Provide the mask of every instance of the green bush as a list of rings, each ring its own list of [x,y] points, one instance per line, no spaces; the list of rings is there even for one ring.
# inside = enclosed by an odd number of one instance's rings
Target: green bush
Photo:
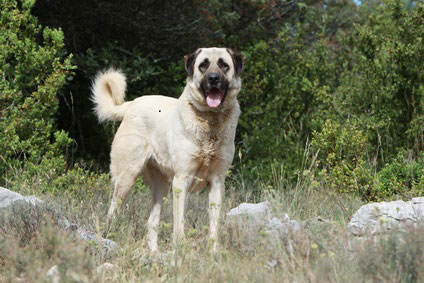
[[[322,129],[314,132],[314,144],[324,159],[322,166],[326,171],[324,176],[330,186],[338,191],[355,192],[367,200],[377,200],[411,196],[422,193],[422,182],[419,177],[421,173],[422,159],[416,157],[423,147],[424,111],[422,102],[424,98],[423,86],[424,80],[422,64],[416,63],[424,61],[424,47],[422,40],[424,33],[424,6],[421,2],[409,7],[403,0],[386,1],[382,6],[378,2],[360,9],[368,9],[364,22],[357,24],[350,33],[341,38],[343,45],[351,46],[350,59],[345,61],[345,70],[340,73],[340,79],[337,87],[331,95],[327,117],[333,121],[328,121]],[[404,153],[397,154],[403,148],[412,149],[411,158],[407,159]],[[380,173],[371,174],[372,170]]]
[[[0,176],[8,169],[12,169],[25,163],[29,168],[33,165],[42,164],[52,170],[61,170],[65,165],[63,156],[64,151],[71,142],[66,133],[55,128],[55,118],[58,107],[57,93],[70,77],[73,67],[70,61],[71,57],[66,57],[63,47],[64,35],[59,29],[42,28],[30,13],[35,1],[22,1],[0,0],[0,73],[2,77],[0,81]]]
[[[318,152],[318,168],[320,169],[319,176],[329,188],[338,192],[347,193],[352,193],[367,200],[374,199],[372,192],[373,185],[372,172],[367,162],[366,145],[366,136],[349,120],[342,124],[336,122],[328,119],[320,132],[314,132],[313,138],[311,142],[313,152]]]
[[[378,183],[377,192],[380,198],[392,198],[395,196],[399,196],[406,199],[416,196],[424,196],[424,154],[421,153],[418,157],[414,158],[410,151],[401,150],[394,160],[381,169],[378,175]]]
[[[354,117],[368,138],[368,149],[377,160],[380,166],[388,162],[395,157],[400,148],[410,148],[418,152],[424,147],[423,141],[424,117],[424,71],[422,62],[424,62],[424,6],[422,2],[409,5],[410,1],[392,0],[372,3],[362,9],[369,9],[367,17],[364,23],[356,26],[347,38],[345,44],[352,45],[352,66],[350,71],[343,74],[342,83],[335,94],[338,107],[345,117]]]
[[[402,177],[398,186],[394,180],[400,179],[388,168],[384,169],[385,181],[378,182],[377,172],[394,159],[401,148],[413,149],[415,157],[423,147],[424,126],[423,109],[424,72],[422,64],[418,63],[424,61],[424,3],[409,4],[405,1],[394,0],[363,5],[358,9],[359,18],[353,26],[348,25],[332,34],[332,26],[337,18],[330,9],[321,16],[316,14],[318,9],[308,7],[311,11],[305,13],[307,18],[294,26],[285,27],[280,35],[281,40],[251,50],[254,63],[247,72],[252,85],[247,84],[248,99],[247,111],[241,118],[242,131],[247,128],[243,139],[255,167],[257,159],[273,165],[277,160],[293,171],[299,168],[304,146],[312,135],[312,153],[319,151],[319,174],[326,185],[335,191],[354,193],[367,200],[397,197],[407,193],[419,193],[418,180],[415,185],[407,184],[412,177]],[[313,41],[307,29],[313,29],[317,32]],[[262,114],[258,117],[249,114],[251,110]],[[418,159],[412,163],[421,164]]]
[[[240,98],[242,113],[239,123],[238,136],[246,165],[261,177],[271,177],[271,167],[280,163],[289,171],[290,178],[295,178],[296,172],[301,166],[305,145],[313,130],[319,130],[326,119],[335,116],[334,112],[328,110],[332,107],[331,95],[337,84],[337,76],[342,66],[338,61],[342,56],[336,58],[332,57],[332,47],[327,45],[325,28],[326,20],[320,15],[318,10],[305,7],[308,20],[283,28],[278,37],[272,42],[261,41],[250,47],[244,52],[248,59],[245,67],[243,88]],[[320,27],[311,27],[313,21]],[[313,28],[316,34],[310,35]],[[311,36],[318,37],[311,41]]]

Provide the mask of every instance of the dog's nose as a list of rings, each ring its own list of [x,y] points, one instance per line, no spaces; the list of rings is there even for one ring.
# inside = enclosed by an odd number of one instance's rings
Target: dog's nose
[[[219,74],[217,73],[210,73],[208,76],[208,80],[210,84],[214,85],[218,83],[219,81]]]

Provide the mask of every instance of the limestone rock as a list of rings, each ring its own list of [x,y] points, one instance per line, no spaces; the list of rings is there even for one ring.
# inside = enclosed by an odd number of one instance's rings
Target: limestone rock
[[[227,219],[235,219],[240,218],[247,217],[254,220],[258,220],[261,221],[268,217],[271,213],[271,208],[269,202],[265,201],[266,202],[256,203],[243,203],[236,207],[230,210],[227,214]]]
[[[106,262],[104,263],[98,267],[97,266],[96,273],[100,275],[101,275],[105,274],[109,272],[113,272],[116,271],[117,267],[114,265],[108,262]]]
[[[414,198],[410,201],[406,202],[401,200],[389,202],[372,203],[362,206],[354,215],[348,225],[348,229],[349,233],[355,236],[374,235],[407,226],[414,226],[424,219],[424,197],[419,198]]]
[[[76,231],[76,235],[82,240],[83,240],[88,243],[94,243],[98,248],[96,256],[102,260],[103,260],[110,257],[116,250],[118,246],[114,241],[100,237],[96,233],[89,231],[86,230],[82,228],[78,228]]]
[[[59,283],[60,281],[60,273],[57,265],[54,265],[47,271],[46,276],[50,281],[50,282],[55,283]]]
[[[273,248],[278,248],[280,244],[284,245],[289,253],[293,255],[293,241],[295,237],[296,233],[300,232],[301,226],[297,220],[291,220],[287,213],[283,218],[274,217],[268,220],[264,230],[267,234],[267,238],[269,246],[268,248],[275,249]]]
[[[287,238],[291,233],[295,233],[300,231],[301,227],[299,223],[295,220],[291,220],[287,213],[285,214],[283,218],[280,218],[274,217],[268,220],[266,225],[265,227],[265,231],[270,234],[275,234],[275,236]]]
[[[2,187],[0,187],[0,224],[12,221],[19,221],[23,225],[32,229],[35,230],[39,229],[45,214],[54,214],[55,224],[57,224],[60,229],[68,231],[76,236],[77,239],[85,241],[89,245],[94,244],[96,253],[96,256],[102,260],[110,257],[117,248],[117,244],[113,241],[100,237],[95,233],[87,230],[75,224],[70,223],[60,212],[57,208],[52,208],[40,199],[34,196],[25,196]]]
[[[233,229],[237,239],[242,239],[245,243],[247,248],[257,246],[258,243],[264,243],[266,248],[273,249],[281,245],[287,248],[289,252],[292,252],[292,240],[295,234],[300,231],[301,227],[300,223],[295,220],[291,220],[288,214],[285,214],[281,217],[272,214],[271,206],[269,202],[262,202],[257,204],[249,203],[243,203],[227,212],[227,222]]]
[[[95,233],[78,226],[77,224],[70,223],[70,221],[65,218],[61,218],[58,222],[59,226],[63,229],[69,231],[74,234],[77,238],[86,242],[90,245],[90,244],[94,244],[97,248],[97,252],[96,256],[101,260],[109,258],[116,250],[118,246],[114,241],[101,237]]]
[[[14,205],[19,203],[22,204],[30,204],[35,206],[35,205],[43,203],[43,201],[38,198],[34,196],[22,196],[21,194],[14,192],[2,187],[0,187],[0,209],[3,208],[8,208]]]

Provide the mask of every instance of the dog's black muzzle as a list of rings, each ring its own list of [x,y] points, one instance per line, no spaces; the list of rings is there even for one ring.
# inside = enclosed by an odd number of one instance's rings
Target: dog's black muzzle
[[[216,72],[214,72],[205,75],[202,81],[201,87],[202,87],[203,94],[206,95],[206,92],[214,91],[214,90],[227,92],[226,91],[228,87],[228,84],[224,76]]]
[[[228,86],[229,84],[225,77],[221,74],[217,72],[206,73],[201,83],[201,90],[205,98],[206,102],[210,107],[215,108],[222,104],[226,98]]]

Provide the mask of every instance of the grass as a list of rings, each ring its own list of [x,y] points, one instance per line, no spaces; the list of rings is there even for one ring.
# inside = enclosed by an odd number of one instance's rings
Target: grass
[[[30,227],[18,217],[0,229],[0,282],[47,282],[46,273],[54,265],[58,265],[63,282],[138,282],[142,281],[165,282],[369,282],[377,281],[396,282],[419,282],[424,274],[424,229],[389,235],[377,240],[354,240],[347,235],[347,224],[351,215],[364,203],[346,195],[331,193],[322,186],[313,185],[308,178],[302,176],[296,185],[285,184],[284,174],[275,169],[271,182],[249,182],[241,175],[234,173],[228,178],[220,235],[221,249],[217,254],[211,254],[208,249],[207,234],[208,217],[206,209],[207,193],[190,194],[186,219],[186,241],[175,249],[171,246],[172,220],[172,203],[170,194],[163,208],[160,226],[160,249],[169,255],[163,258],[150,255],[144,238],[145,226],[150,208],[150,194],[140,181],[130,196],[122,211],[111,224],[107,226],[106,215],[111,193],[107,174],[89,174],[79,169],[77,181],[73,181],[74,177],[66,179],[64,191],[52,193],[36,184],[46,184],[46,174],[33,175],[29,178],[19,178],[25,175],[18,171],[13,175],[9,175],[4,186],[26,195],[33,194],[47,200],[52,208],[39,217],[38,225]],[[275,216],[281,216],[286,212],[293,219],[303,222],[303,229],[292,238],[293,250],[290,254],[283,245],[272,249],[266,246],[266,235],[259,236],[259,240],[252,241],[253,236],[242,229],[235,228],[225,222],[225,212],[243,202],[257,202],[267,200],[273,204]],[[74,240],[71,235],[58,230],[54,224],[56,208],[72,222],[95,231],[100,235],[116,241],[121,248],[107,261],[116,266],[114,270],[99,274],[95,270],[105,262],[98,259],[84,243]],[[259,189],[263,192],[260,198],[250,193]],[[316,217],[328,219],[328,223],[313,221]]]

